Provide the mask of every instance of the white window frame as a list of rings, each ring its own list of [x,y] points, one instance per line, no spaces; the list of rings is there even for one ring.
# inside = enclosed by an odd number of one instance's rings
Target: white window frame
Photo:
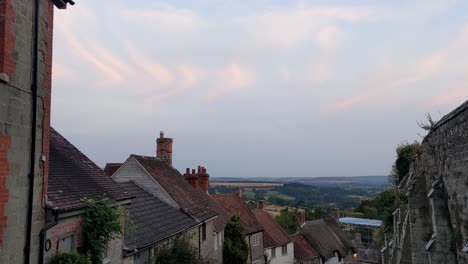
[[[276,258],[276,247],[272,247],[274,248],[271,248],[271,258],[273,258],[271,259]]]
[[[288,252],[287,245],[283,245],[281,248],[282,252],[283,257],[284,256],[288,254]]]
[[[253,246],[255,247],[260,245],[260,238],[258,232],[257,234],[253,234],[251,237],[252,245]]]

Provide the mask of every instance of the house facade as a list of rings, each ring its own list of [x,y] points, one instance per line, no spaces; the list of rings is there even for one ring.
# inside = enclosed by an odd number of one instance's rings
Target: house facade
[[[41,237],[41,261],[46,263],[56,252],[67,253],[77,250],[82,244],[82,231],[83,221],[82,214],[85,206],[84,199],[88,199],[99,200],[105,198],[111,199],[123,206],[129,204],[133,196],[128,192],[121,188],[108,177],[104,173],[100,168],[55,130],[51,128],[50,141],[49,182],[49,186],[47,194],[46,209],[47,214],[45,227],[43,229],[44,233]],[[120,263],[122,259],[122,253],[123,241],[120,237],[109,242],[108,250],[104,259],[104,263]]]
[[[264,229],[263,236],[263,240],[264,244],[265,254],[270,264],[294,264],[294,245],[293,241],[289,236],[285,230],[274,220],[270,214],[262,209],[257,209],[253,211],[255,216],[257,220]],[[263,208],[261,205],[259,208]]]
[[[53,27],[54,1],[46,0],[5,0],[0,2],[0,37],[1,41],[0,48],[0,263],[22,263],[26,261],[33,263],[39,263],[40,246],[39,235],[45,220],[44,197],[47,187],[49,148],[50,112],[52,61],[52,35]],[[59,8],[64,8],[68,1],[63,1]]]
[[[213,263],[222,263],[222,244],[224,240],[223,230],[224,226],[218,223],[218,213],[213,209],[211,197],[207,194],[208,190],[208,179],[209,175],[206,172],[202,173],[201,166],[198,172],[193,171],[200,177],[200,188],[194,188],[184,176],[172,166],[172,139],[163,137],[165,133],[161,132],[160,136],[157,140],[156,153],[156,157],[132,155],[117,169],[116,168],[110,177],[117,183],[122,184],[132,182],[144,190],[175,209],[185,211],[198,224],[185,232],[190,239],[193,245],[198,251],[201,258],[211,261]],[[110,171],[108,166],[107,171]]]
[[[254,214],[247,205],[241,197],[240,193],[236,193],[232,194],[220,194],[212,195],[213,198],[229,215],[231,217],[237,213],[240,217],[241,224],[244,230],[245,235],[249,250],[248,263],[251,264],[264,264],[265,262],[264,247],[263,228],[257,220]]]

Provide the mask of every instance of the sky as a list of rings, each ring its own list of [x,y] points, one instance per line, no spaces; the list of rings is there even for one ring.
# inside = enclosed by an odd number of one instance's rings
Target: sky
[[[123,162],[131,154],[155,156],[155,140],[161,130],[174,139],[174,166],[182,171],[187,167],[205,166],[212,177],[299,177],[388,175],[395,157],[395,148],[401,143],[421,140],[425,133],[417,124],[428,112],[437,120],[468,99],[468,2],[447,0],[401,1],[372,1],[194,0],[151,1],[137,0],[78,0],[66,10],[55,10],[53,60],[52,125],[101,167],[107,162]]]

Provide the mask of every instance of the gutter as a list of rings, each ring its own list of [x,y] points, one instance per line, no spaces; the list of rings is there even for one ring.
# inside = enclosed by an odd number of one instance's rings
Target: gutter
[[[36,128],[37,124],[37,108],[38,70],[38,51],[39,17],[39,0],[35,0],[34,7],[34,21],[33,44],[33,68],[31,89],[32,91],[32,110],[31,139],[30,162],[30,170],[28,176],[29,180],[28,197],[27,225],[26,240],[24,250],[24,264],[30,264],[31,243],[32,229],[33,205],[34,183],[34,179],[36,163],[36,136],[37,132]]]
[[[42,228],[39,235],[40,237],[39,262],[37,263],[42,264],[44,263],[44,247],[46,235],[47,231],[58,224],[58,213],[56,212],[54,212],[54,221],[48,224]]]

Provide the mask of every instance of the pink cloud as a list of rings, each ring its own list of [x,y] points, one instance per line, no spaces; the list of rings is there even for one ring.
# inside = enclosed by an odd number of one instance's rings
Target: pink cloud
[[[251,85],[255,79],[255,76],[253,72],[245,66],[235,63],[231,63],[233,64],[228,65],[223,69],[217,73],[217,81],[213,84],[213,88],[204,98],[209,101],[212,101],[238,90],[244,89]]]

